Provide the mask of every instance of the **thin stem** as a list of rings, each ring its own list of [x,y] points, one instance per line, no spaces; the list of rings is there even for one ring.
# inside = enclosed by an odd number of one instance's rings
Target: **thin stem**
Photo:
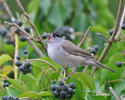
[[[89,26],[86,32],[85,33],[85,34],[82,39],[78,46],[81,47],[85,41],[87,37],[89,32],[90,32],[91,28],[90,26]]]
[[[11,19],[13,18],[12,12],[10,10],[6,2],[6,0],[3,0],[3,3],[4,7],[8,14]]]
[[[116,100],[121,100],[119,98],[111,86],[110,85],[109,89],[114,96]]]
[[[123,13],[121,18],[120,25],[118,32],[115,38],[116,41],[119,36],[121,32],[122,27],[125,16],[125,5],[124,8]]]
[[[118,11],[115,25],[112,37],[111,36],[110,40],[112,43],[112,44],[108,42],[106,46],[103,51],[98,60],[100,62],[102,62],[108,51],[112,45],[115,41],[115,37],[117,34],[119,26],[122,13],[122,10],[124,6],[124,0],[120,0],[119,7]],[[94,67],[90,75],[93,76],[94,72],[98,69],[98,67]]]
[[[18,37],[16,33],[15,35],[15,48],[14,61],[13,65],[14,69],[14,78],[17,79],[18,73],[18,68],[15,64],[16,60],[17,61],[16,57],[18,56]]]
[[[38,61],[43,62],[47,64],[53,69],[56,71],[55,67],[51,64],[48,62],[44,60],[38,59],[32,59],[28,60],[32,62],[33,61]]]
[[[29,23],[30,23],[36,34],[38,39],[41,39],[41,37],[38,31],[35,26],[31,20],[29,16],[26,12],[19,0],[16,0],[16,2],[18,6],[27,19]],[[46,51],[46,49],[43,43],[42,42],[41,40],[41,44],[45,51]]]

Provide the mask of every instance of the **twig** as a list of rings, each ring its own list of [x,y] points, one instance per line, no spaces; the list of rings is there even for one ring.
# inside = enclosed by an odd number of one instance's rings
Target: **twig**
[[[6,2],[6,0],[1,1],[3,2],[4,7],[8,14],[11,19],[13,18],[12,12],[10,10]]]
[[[120,0],[119,7],[118,11],[115,25],[112,37],[110,39],[111,42],[114,43],[116,34],[117,34],[119,25],[120,23],[121,16],[122,14],[122,10],[124,6],[124,0]],[[106,45],[106,46],[103,51],[101,55],[98,60],[98,62],[102,62],[108,51],[112,45],[112,44],[108,42]],[[90,75],[93,76],[94,72],[98,69],[98,67],[94,67]]]
[[[89,66],[87,65],[86,65],[83,71],[84,74],[87,70]]]
[[[22,28],[20,27],[15,23],[10,23],[6,21],[4,23],[9,25],[12,26],[13,26],[20,30],[23,34],[27,36],[27,38],[32,40],[36,42],[40,42],[42,40],[39,40],[33,37],[29,34]]]
[[[112,43],[105,35],[99,33],[95,33],[98,35],[102,37],[104,37],[107,42]]]
[[[119,81],[123,81],[123,79],[117,79],[115,80],[105,81],[105,83],[110,83]]]
[[[36,33],[38,39],[41,39],[41,37],[38,31],[35,26],[26,12],[19,0],[16,0],[16,2],[18,6],[27,19],[28,21],[29,22]],[[43,43],[42,42],[41,40],[41,44],[45,51],[46,51],[46,49]]]
[[[29,43],[35,50],[40,56],[41,57],[45,56],[44,55],[38,47],[29,39],[26,40],[29,42]]]
[[[125,17],[125,5],[124,8],[123,13],[121,18],[120,25],[117,35],[116,34],[115,39],[116,41],[118,37],[119,37],[121,29],[122,29],[123,22]]]
[[[55,67],[51,64],[48,62],[44,60],[38,59],[31,59],[28,61],[38,61],[43,62],[47,64],[53,69],[56,71]]]
[[[15,35],[15,48],[14,61],[13,65],[14,69],[14,78],[17,79],[18,73],[18,68],[15,64],[16,60],[17,61],[16,57],[18,56],[18,37],[16,33]]]
[[[111,91],[114,96],[116,100],[121,100],[119,98],[111,86],[109,88],[110,92]]]
[[[91,28],[91,26],[89,26],[86,32],[85,33],[85,34],[82,39],[80,43],[78,45],[80,48],[84,42],[85,41],[87,37],[89,32],[90,32]]]
[[[20,30],[23,34],[27,36],[27,38],[26,36],[27,40],[30,44],[40,56],[41,57],[45,56],[44,55],[41,51],[30,39],[31,39],[38,42],[39,41],[41,40],[36,39],[30,36],[32,35],[28,34],[25,30],[24,32],[24,29],[23,29],[16,24],[15,23],[11,23],[5,22],[7,24],[11,26],[14,26]]]

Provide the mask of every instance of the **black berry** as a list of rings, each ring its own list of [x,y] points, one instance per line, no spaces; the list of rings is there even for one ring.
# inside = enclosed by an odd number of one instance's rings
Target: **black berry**
[[[20,99],[16,97],[15,100],[19,100]]]
[[[30,63],[29,61],[28,61],[24,63],[24,66],[28,68],[29,68],[31,64]],[[26,52],[26,54],[27,54],[27,53]]]
[[[91,48],[90,53],[91,53],[95,55],[96,55],[97,52],[95,48]]]
[[[68,88],[68,93],[70,94],[74,94],[75,92],[75,90],[71,88]]]
[[[1,28],[1,34],[3,37],[6,36],[7,32],[7,29],[3,28],[2,30]]]
[[[122,25],[122,30],[125,30],[125,24]]]
[[[93,47],[97,52],[99,48],[99,46],[98,45],[94,45]]]
[[[56,87],[55,85],[55,90],[59,92],[61,89],[59,85],[57,85]]]
[[[73,83],[71,83],[69,84],[70,88],[75,89],[76,87],[77,86]]]
[[[53,93],[56,98],[58,98],[60,96],[59,92],[55,91]]]
[[[123,66],[122,65],[122,62],[116,62],[116,66],[119,67]]]
[[[60,81],[59,84],[59,86],[63,86],[64,85],[64,81]]]
[[[47,34],[43,34],[42,37],[42,39],[47,39],[48,35],[47,37]]]
[[[21,21],[17,20],[16,23],[17,25],[21,27],[23,24]]]
[[[62,91],[60,93],[60,97],[61,99],[65,99],[66,97],[66,92]]]
[[[54,80],[53,82],[55,85],[56,81],[56,80]]]
[[[9,84],[8,83],[4,83],[3,88],[4,86],[4,88],[9,86]]]
[[[69,86],[65,85],[62,87],[63,91],[68,91],[68,87]]]
[[[113,32],[112,28],[110,31],[109,29],[109,35],[111,35],[112,37]]]
[[[17,29],[16,28],[15,33],[19,35],[20,31],[21,30]]]
[[[23,64],[19,61],[17,61],[16,60],[15,65],[19,67],[20,66]]]
[[[5,83],[7,83],[9,81],[5,79],[5,80],[2,81]]]
[[[24,66],[20,66],[18,69],[21,71],[24,71],[24,69],[25,71]]]
[[[23,35],[19,37],[21,41],[26,41],[26,37]]]
[[[22,59],[21,58],[19,55],[15,58],[18,60]]]
[[[14,97],[13,96],[9,96],[8,99],[9,100],[14,100]]]
[[[27,69],[27,73],[30,73],[32,71],[32,67],[30,67]]]
[[[26,50],[24,50],[24,54],[27,55],[28,53],[28,51]]]
[[[51,85],[51,90],[54,91],[55,91],[56,87],[55,89],[55,85]]]
[[[7,100],[7,96],[3,96],[3,100]]]
[[[27,26],[23,29],[28,33],[30,32],[30,27]]]
[[[5,43],[9,45],[10,43],[11,45],[11,42],[8,38],[7,40],[6,38]]]

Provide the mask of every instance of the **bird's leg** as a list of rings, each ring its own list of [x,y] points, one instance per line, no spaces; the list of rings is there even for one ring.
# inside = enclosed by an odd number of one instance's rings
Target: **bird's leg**
[[[62,72],[63,74],[62,80],[64,80],[66,76],[67,70],[67,68],[64,68]]]
[[[71,73],[63,80],[66,80],[72,75],[76,72],[76,67],[73,67],[72,69],[72,73]]]

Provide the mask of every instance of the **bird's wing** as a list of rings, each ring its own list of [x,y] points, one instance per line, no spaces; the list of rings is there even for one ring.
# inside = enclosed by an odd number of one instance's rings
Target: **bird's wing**
[[[67,40],[63,43],[65,44],[62,44],[62,47],[64,50],[66,52],[73,55],[80,56],[88,58],[92,58],[94,57],[90,55],[92,54],[90,54],[86,51],[76,46],[71,42]]]

